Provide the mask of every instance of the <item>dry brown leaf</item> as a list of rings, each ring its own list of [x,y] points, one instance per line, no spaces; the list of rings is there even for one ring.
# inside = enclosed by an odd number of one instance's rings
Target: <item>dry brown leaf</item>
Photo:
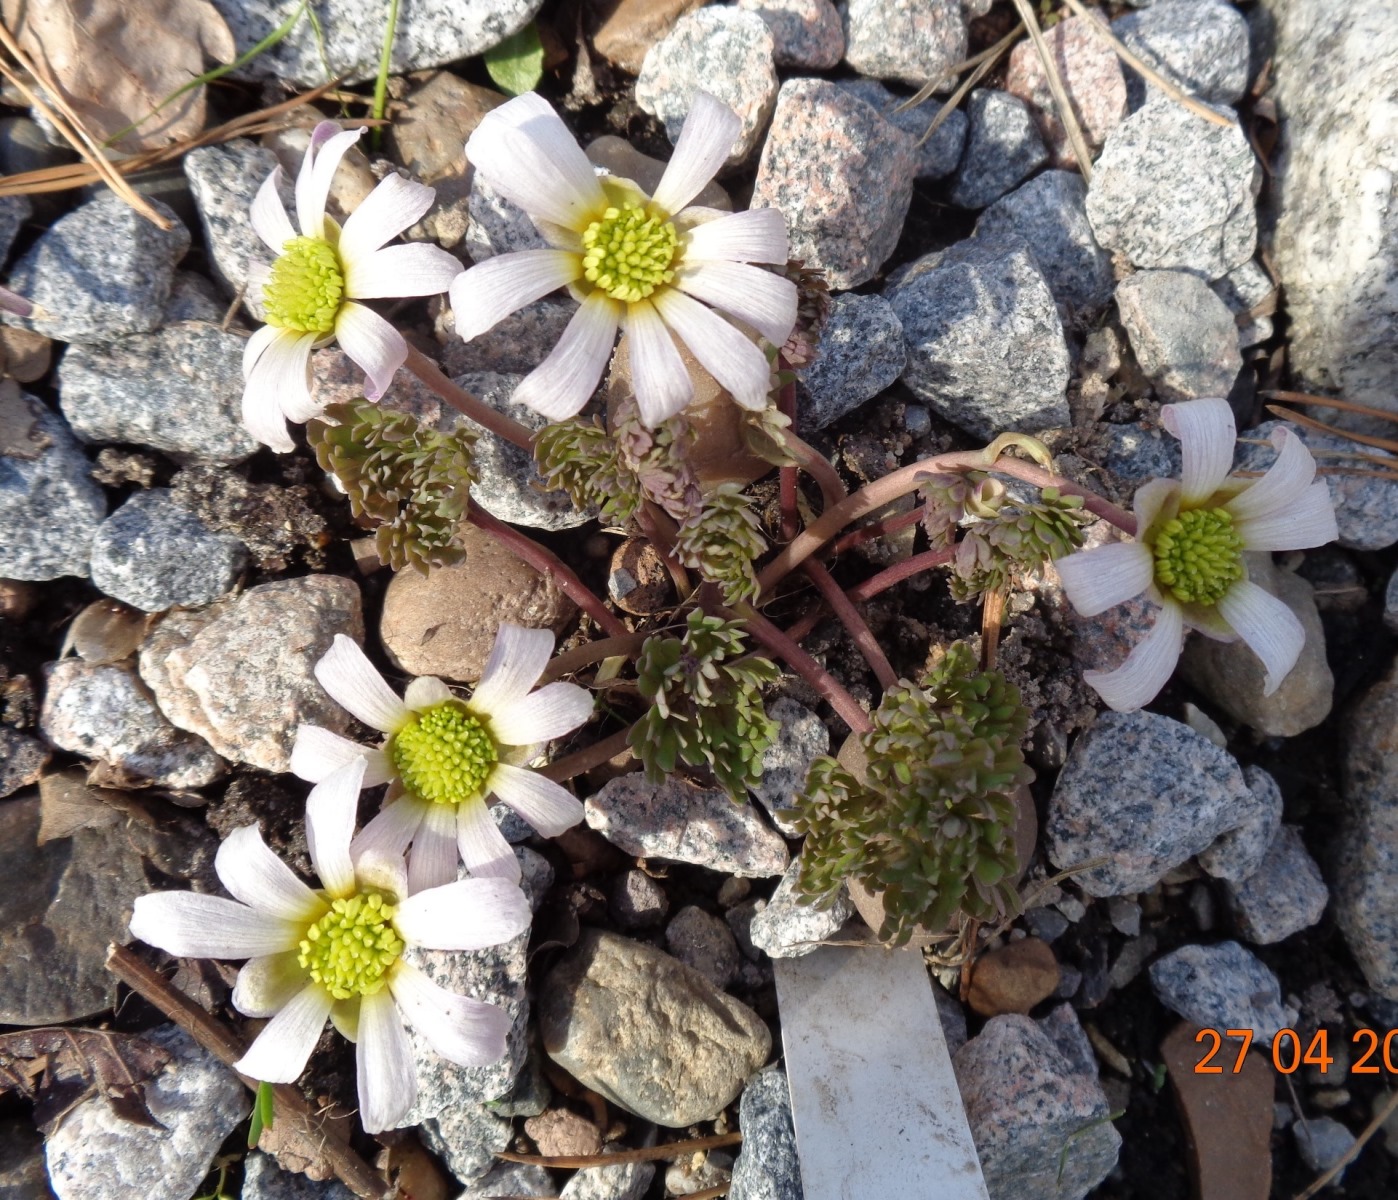
[[[41,70],[45,68],[88,130],[99,142],[147,116],[163,99],[204,72],[206,59],[227,63],[234,59],[237,49],[227,23],[208,0],[3,0],[0,11],[7,26]],[[116,144],[127,153],[159,147],[199,134],[205,122],[205,88],[196,86]]]
[[[327,1139],[333,1138],[343,1144],[348,1144],[351,1128],[350,1113],[328,1103],[317,1107],[320,1123],[308,1112],[300,1112],[274,1099],[274,1119],[271,1127],[263,1126],[257,1148],[274,1157],[284,1171],[306,1175],[312,1181],[326,1181],[336,1176],[333,1161],[326,1153]]]

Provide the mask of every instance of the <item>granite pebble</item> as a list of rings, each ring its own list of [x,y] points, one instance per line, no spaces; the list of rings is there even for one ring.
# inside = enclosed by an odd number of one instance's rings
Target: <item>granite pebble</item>
[[[1116,290],[1117,307],[1137,361],[1161,400],[1175,402],[1210,396],[1228,396],[1242,366],[1237,327],[1231,312],[1202,279],[1185,271],[1151,270],[1138,272],[1121,281]]]
[[[259,189],[279,164],[276,154],[248,139],[235,139],[223,144],[194,149],[184,157],[184,168],[199,215],[213,273],[231,298],[247,287],[250,266],[270,261],[271,253],[251,227],[249,211]],[[244,305],[253,317],[260,320],[265,313],[256,288],[244,294]],[[278,194],[289,212],[294,212],[294,198],[289,180],[284,179]]]
[[[803,1200],[804,1195],[798,1158],[789,1086],[784,1071],[773,1065],[753,1075],[745,1085],[739,1107],[739,1125],[744,1141],[733,1166],[729,1200]]]
[[[1293,1007],[1283,1004],[1278,978],[1267,966],[1237,942],[1227,941],[1211,945],[1188,944],[1153,962],[1148,972],[1156,996],[1165,1006],[1196,1025],[1218,1028],[1251,1028],[1258,1042],[1269,1047],[1278,1030],[1295,1027],[1299,1012]]]
[[[727,989],[736,977],[739,969],[739,952],[735,939],[724,920],[693,905],[687,905],[676,913],[667,926],[665,933],[666,945],[671,955],[681,962],[697,971],[719,990]]]
[[[755,913],[749,926],[749,937],[753,946],[773,958],[801,957],[818,949],[821,942],[834,936],[856,911],[842,885],[830,906],[817,907],[800,896],[795,887],[800,864],[793,862],[764,908]]]
[[[966,140],[968,121],[963,108],[951,109],[931,137],[916,147],[917,159],[915,179],[929,181],[944,178],[954,172],[960,160]],[[908,98],[893,93],[876,79],[857,78],[837,81],[838,86],[868,103],[887,121],[911,136],[915,142],[920,142],[938,111],[936,104],[921,105],[902,111],[896,111]]]
[[[1316,863],[1307,850],[1299,826],[1284,825],[1275,838],[1259,870],[1240,883],[1229,884],[1226,888],[1240,937],[1249,942],[1261,945],[1274,944],[1318,923],[1328,903],[1329,893]]]
[[[949,203],[968,210],[984,208],[1014,188],[1047,161],[1048,154],[1028,105],[1021,99],[1006,92],[989,89],[978,89],[972,93],[968,102],[968,133],[960,164],[948,193]]]
[[[1281,827],[1284,805],[1280,788],[1271,774],[1254,763],[1243,768],[1244,781],[1255,802],[1246,819],[1239,826],[1224,833],[1198,855],[1199,865],[1214,878],[1236,882],[1246,880],[1260,869]]]
[[[828,753],[830,745],[829,732],[823,721],[804,704],[783,695],[767,705],[767,714],[778,726],[777,736],[763,753],[760,779],[752,791],[782,832],[790,836],[793,829],[776,814],[791,806],[798,791],[803,788],[808,770],[815,758]]]
[[[774,38],[774,59],[777,66],[816,69],[827,69],[836,66],[844,55],[844,34],[840,16],[831,0],[736,0],[738,9],[756,12],[768,25]]]
[[[948,77],[949,69],[967,57],[968,31],[959,0],[922,0],[914,5],[901,0],[849,0],[843,7],[846,46],[845,60],[857,73],[879,79],[893,79],[917,87],[929,82],[940,82],[939,90],[949,90],[953,83]]]
[[[907,355],[901,324],[884,296],[843,293],[833,297],[830,313],[822,328],[814,361],[796,372],[806,403],[798,410],[801,430],[818,430],[842,418],[895,383],[905,368]]]
[[[1147,8],[1121,16],[1112,23],[1112,31],[1140,59],[1194,96],[1207,102],[1232,105],[1241,99],[1247,87],[1250,49],[1247,20],[1228,0],[1159,0]],[[1149,93],[1159,94],[1133,70],[1129,70],[1128,84],[1134,108],[1139,106]]]

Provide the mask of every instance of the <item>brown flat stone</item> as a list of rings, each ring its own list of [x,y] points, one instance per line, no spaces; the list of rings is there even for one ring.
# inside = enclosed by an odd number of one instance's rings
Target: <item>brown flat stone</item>
[[[1052,950],[1042,939],[1030,937],[1009,943],[980,957],[976,962],[967,998],[974,1012],[986,1017],[1010,1013],[1027,1014],[1034,1006],[1052,994],[1060,982],[1060,971]]]
[[[619,0],[607,13],[593,40],[594,48],[607,60],[632,74],[639,74],[648,48],[667,35],[682,16],[702,6],[706,0]]]

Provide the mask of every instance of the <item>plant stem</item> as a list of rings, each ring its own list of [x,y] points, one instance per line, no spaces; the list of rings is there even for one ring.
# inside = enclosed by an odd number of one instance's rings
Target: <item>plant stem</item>
[[[883,688],[888,689],[896,684],[898,677],[865,621],[845,592],[821,563],[811,558],[803,564],[803,569],[848,632]]]
[[[568,755],[539,769],[538,773],[555,782],[561,783],[602,765],[629,748],[629,738],[634,724],[583,749]]]
[[[645,641],[656,632],[639,631],[621,636],[612,636],[588,642],[556,656],[551,659],[539,683],[554,681],[614,656],[635,657],[641,650]]]
[[[391,68],[392,49],[395,38],[399,12],[399,0],[389,0],[389,7],[381,49],[380,59],[374,87],[371,116],[382,121],[386,110],[388,80]],[[382,140],[382,127],[376,126],[371,133],[371,145],[376,150],[380,148]]]
[[[506,415],[491,408],[471,393],[453,383],[433,362],[413,346],[409,346],[405,367],[435,393],[471,420],[532,455],[533,451],[533,434],[529,429]]]
[[[927,505],[916,505],[907,511],[898,513],[867,525],[855,529],[837,539],[831,548],[832,555],[839,555],[863,543],[901,531],[920,522],[926,513]]]
[[[956,551],[949,547],[922,552],[890,567],[848,590],[847,594],[852,601],[858,603],[864,602],[923,571],[949,562]]]

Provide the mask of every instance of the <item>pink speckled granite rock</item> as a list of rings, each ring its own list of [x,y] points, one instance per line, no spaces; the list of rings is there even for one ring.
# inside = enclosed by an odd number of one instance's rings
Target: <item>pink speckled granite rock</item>
[[[777,207],[786,218],[791,238],[791,255],[825,271],[833,288],[848,289],[872,279],[896,247],[910,201],[918,160],[914,139],[884,120],[872,107],[829,81],[798,78],[783,84],[756,177],[751,207]]]
[[[950,90],[954,81],[948,78],[949,69],[966,57],[968,34],[960,0],[849,0],[844,16],[847,63],[861,74],[881,79],[895,79],[916,86],[938,79],[945,85],[938,90]]]
[[[830,0],[737,0],[736,8],[757,13],[770,27],[774,40],[776,65],[823,69],[833,67],[839,63],[845,51],[845,38],[839,14]]]
[[[1111,132],[1127,113],[1127,89],[1122,69],[1112,48],[1080,18],[1068,18],[1047,31],[1044,36],[1090,150],[1095,154]],[[1076,167],[1076,158],[1056,110],[1043,64],[1032,43],[1025,39],[1012,52],[1004,89],[1029,103],[1056,167]]]

